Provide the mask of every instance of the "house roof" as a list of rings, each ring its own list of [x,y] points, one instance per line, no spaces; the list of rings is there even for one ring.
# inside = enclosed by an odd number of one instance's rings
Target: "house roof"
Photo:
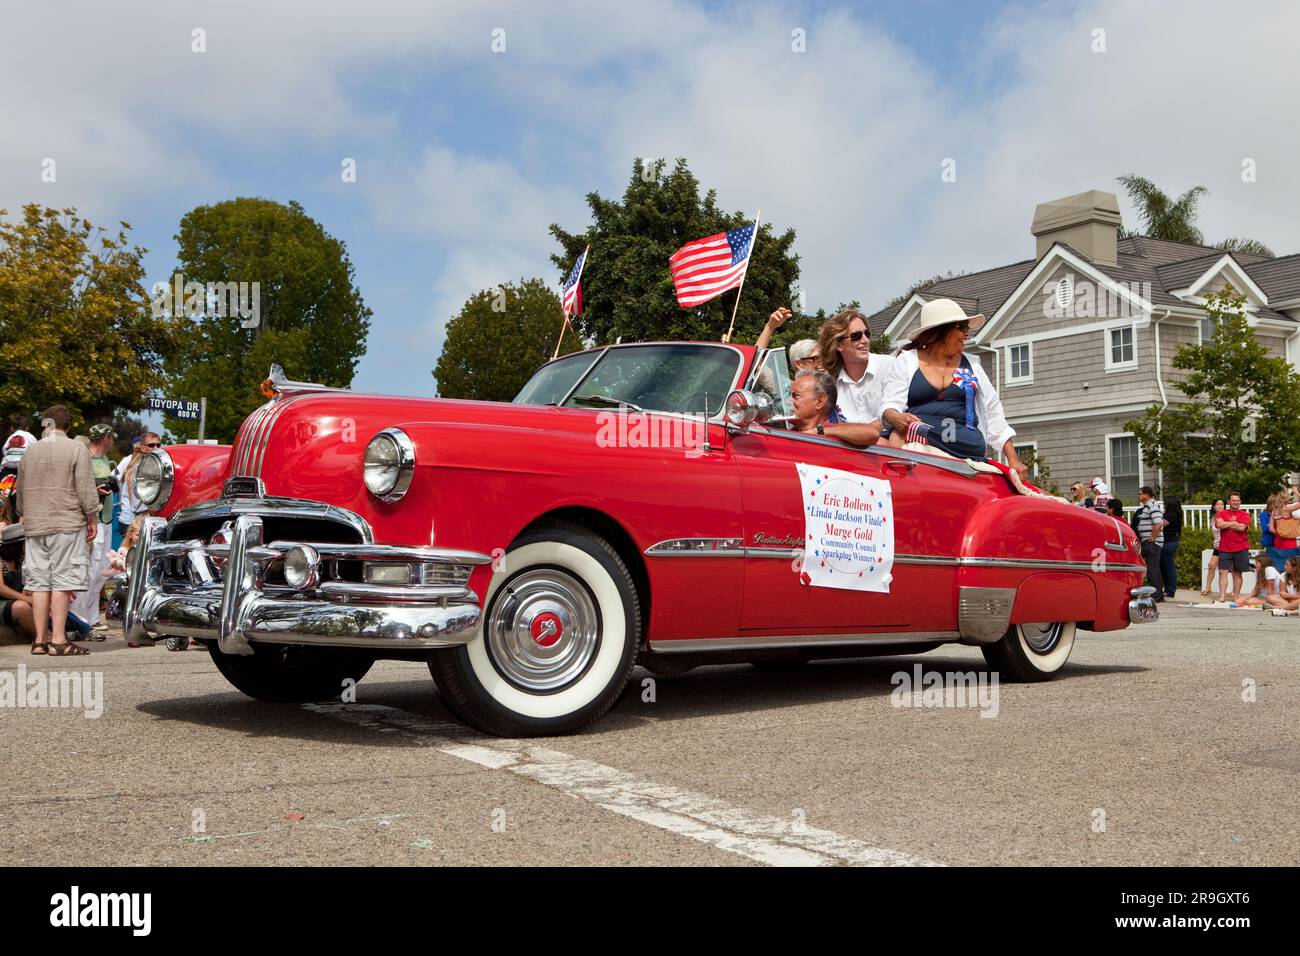
[[[1034,267],[1036,260],[1032,259],[939,281],[914,289],[927,299],[940,298],[951,298],[970,314],[981,313],[990,318],[995,313]],[[912,296],[908,295],[868,318],[873,339],[881,334]]]
[[[1213,247],[1131,235],[1117,242],[1117,264],[1112,266],[1089,261],[1091,266],[1117,282],[1146,285],[1150,292],[1144,296],[1155,306],[1177,307],[1191,304],[1173,295],[1173,291],[1187,288],[1228,252]],[[990,318],[1007,300],[1041,260],[1025,260],[1018,262],[928,284],[912,290],[927,300],[940,297],[953,298],[969,312],[980,312]],[[1234,252],[1230,255],[1273,302],[1300,297],[1300,254],[1275,259],[1253,254]],[[884,331],[912,296],[908,295],[868,318],[874,338]],[[1291,322],[1295,319],[1271,309],[1261,308],[1259,316]],[[1064,243],[1058,243],[1078,257],[1087,260],[1080,252]]]
[[[1270,302],[1281,302],[1300,297],[1300,253],[1287,256],[1260,261],[1245,267],[1245,271],[1269,297]]]

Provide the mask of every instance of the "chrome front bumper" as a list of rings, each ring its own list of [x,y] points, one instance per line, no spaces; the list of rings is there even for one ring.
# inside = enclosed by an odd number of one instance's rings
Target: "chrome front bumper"
[[[1156,591],[1155,587],[1145,586],[1132,589],[1131,594],[1132,599],[1128,603],[1129,622],[1134,624],[1156,622],[1159,618],[1159,612],[1154,597]]]
[[[235,516],[228,545],[210,545],[198,540],[164,542],[165,519],[149,518],[143,522],[138,543],[131,551],[128,588],[123,617],[127,640],[155,640],[169,635],[214,640],[222,652],[233,654],[253,654],[252,642],[386,649],[440,648],[467,644],[475,637],[481,614],[476,593],[463,585],[427,585],[400,587],[329,581],[310,591],[264,585],[265,568],[297,544],[308,544],[324,558],[475,566],[490,563],[491,557],[475,552],[418,547],[278,541],[264,545],[262,518],[252,513]],[[187,566],[186,582],[164,578],[164,567],[179,557]],[[219,581],[214,571],[213,556],[225,559]]]

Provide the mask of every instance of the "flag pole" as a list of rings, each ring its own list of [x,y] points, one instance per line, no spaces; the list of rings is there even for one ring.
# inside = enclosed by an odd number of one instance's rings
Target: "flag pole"
[[[561,329],[554,352],[552,360],[558,359],[559,354],[559,350],[562,343],[563,335],[566,327],[570,327],[569,317],[563,303],[563,288],[562,290],[562,313],[563,321]],[[582,261],[576,283],[577,287],[580,288],[582,274],[585,269],[585,261],[591,245],[589,243],[582,255]],[[575,328],[575,335],[577,335]]]
[[[722,343],[729,343],[731,339],[745,278],[747,278],[748,266],[752,261],[753,252],[757,241],[761,217],[761,208],[756,215],[753,237],[749,254],[749,259],[746,264],[745,271],[742,275],[741,281],[737,289],[737,297],[733,309],[733,313],[728,331],[722,338]]]

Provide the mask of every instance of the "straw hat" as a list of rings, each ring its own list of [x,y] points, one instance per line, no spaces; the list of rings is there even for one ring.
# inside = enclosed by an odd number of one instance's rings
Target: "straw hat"
[[[971,332],[978,330],[984,324],[985,318],[983,314],[967,316],[959,305],[951,299],[941,298],[924,303],[921,308],[919,325],[909,334],[909,339],[915,339],[925,330],[952,323],[969,322]]]

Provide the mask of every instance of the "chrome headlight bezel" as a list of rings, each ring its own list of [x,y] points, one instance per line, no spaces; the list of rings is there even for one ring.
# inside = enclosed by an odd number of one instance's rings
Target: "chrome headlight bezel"
[[[391,427],[378,432],[367,444],[363,458],[363,483],[371,494],[386,502],[396,501],[402,498],[410,486],[415,471],[415,445],[401,428]]]
[[[175,471],[174,464],[168,452],[163,447],[146,454],[138,464],[133,478],[136,496],[149,511],[154,512],[165,506],[173,490]]]

